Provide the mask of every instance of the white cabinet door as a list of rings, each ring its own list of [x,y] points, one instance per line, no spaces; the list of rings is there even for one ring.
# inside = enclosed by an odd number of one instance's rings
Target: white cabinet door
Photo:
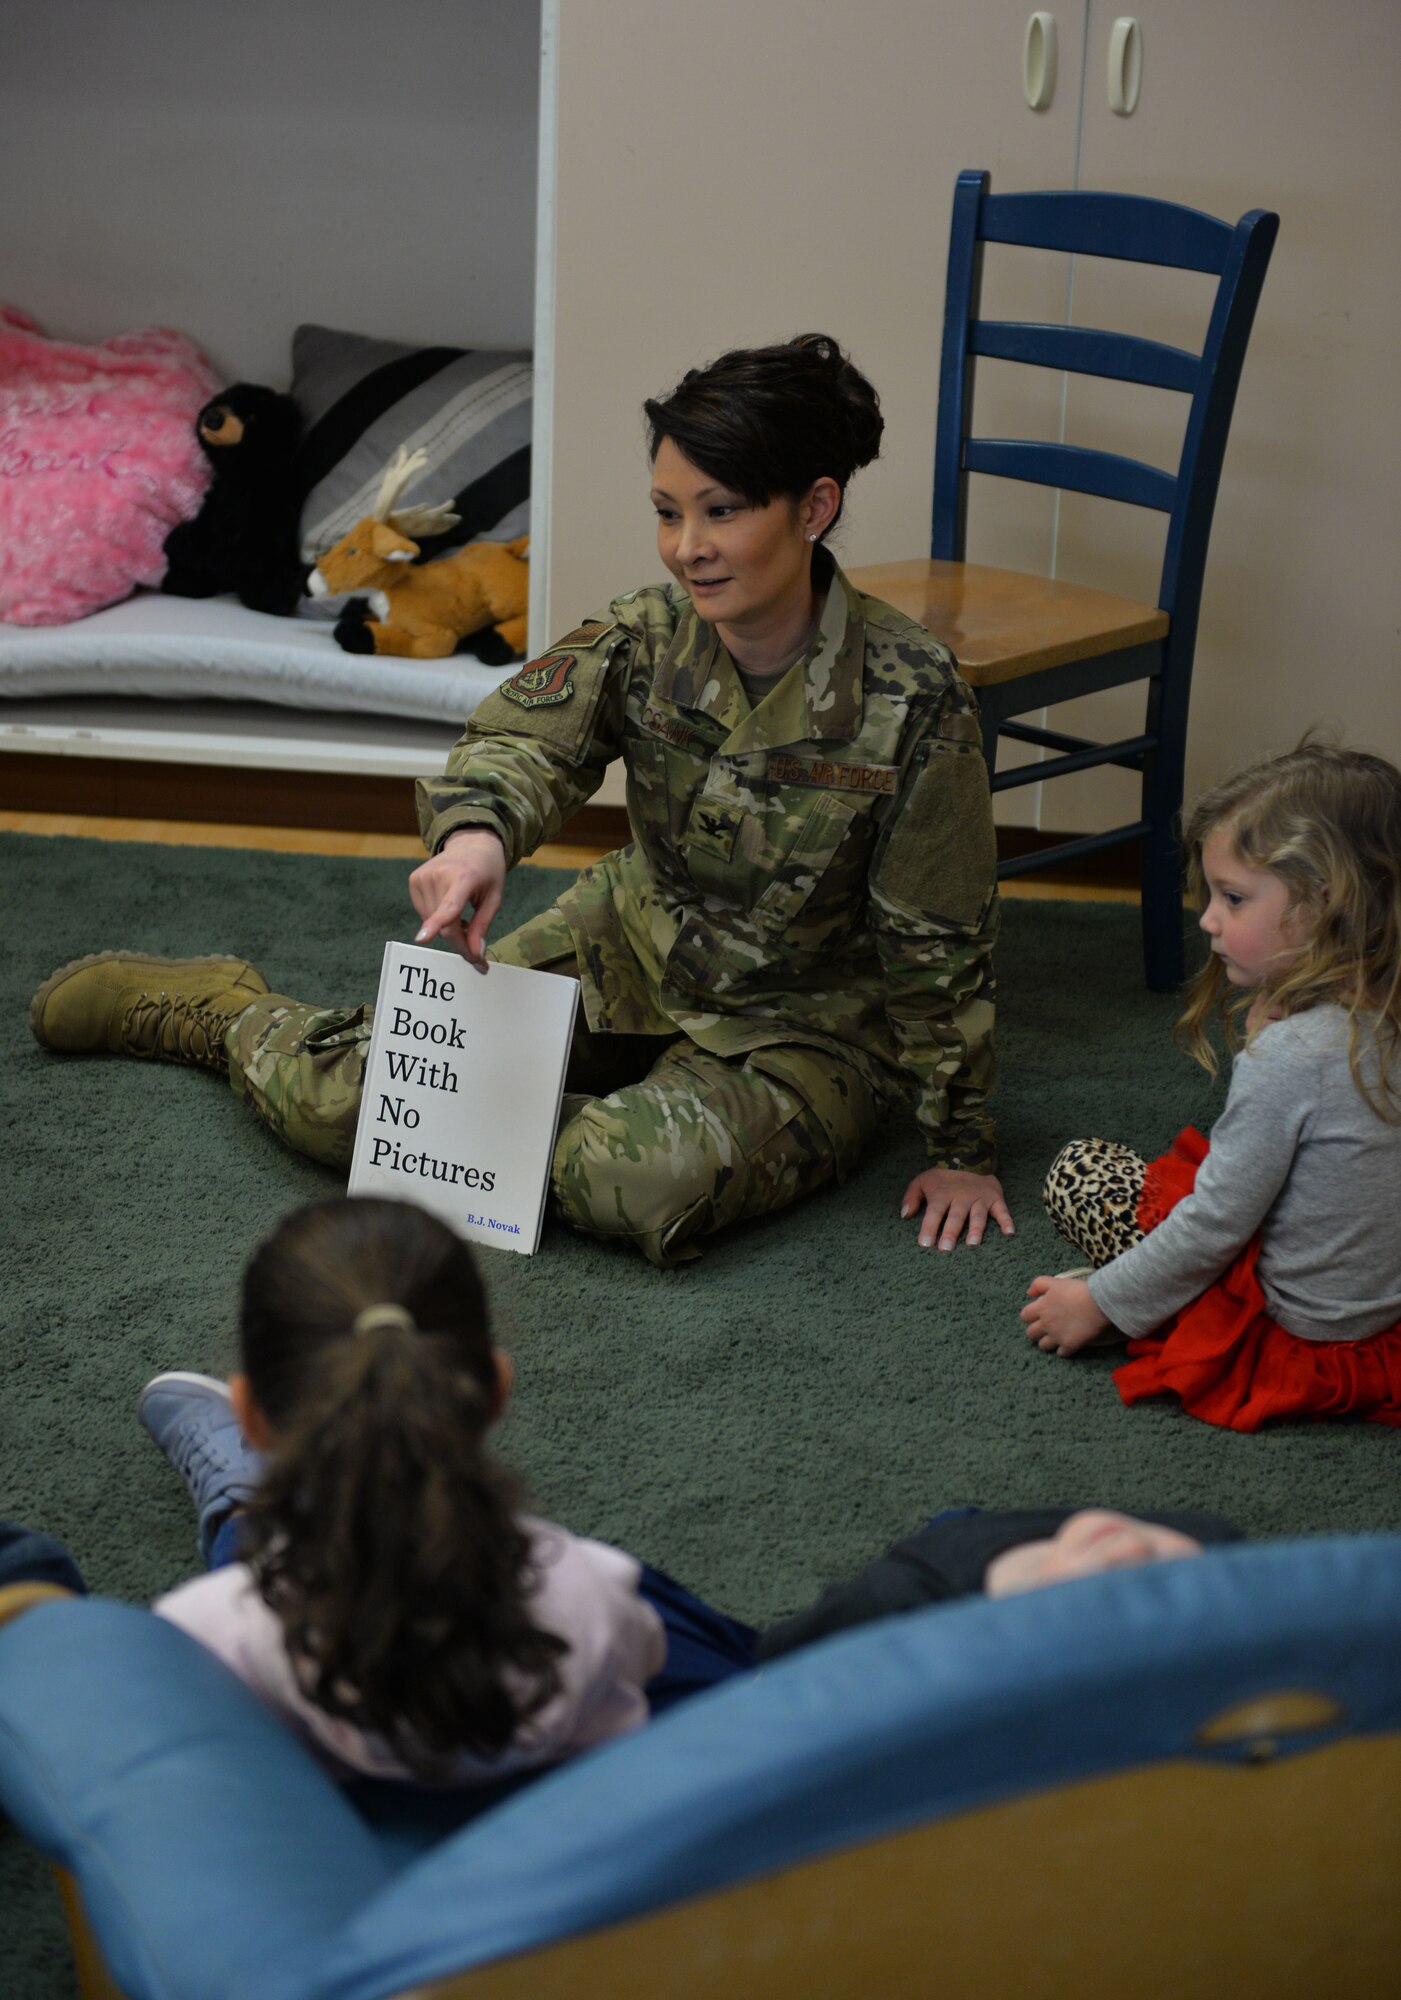
[[[1231,220],[1254,206],[1279,211],[1282,224],[1246,361],[1219,496],[1204,589],[1189,734],[1188,795],[1251,757],[1288,748],[1314,723],[1394,757],[1401,755],[1396,550],[1401,518],[1401,397],[1394,362],[1400,308],[1401,130],[1394,104],[1401,63],[1401,11],[1387,0],[1231,0],[1148,0],[1134,12],[1142,31],[1141,97],[1132,117],[1115,116],[1106,102],[1107,52],[1113,24],[1133,0],[1090,0],[1080,184],[1173,199]],[[1155,594],[1162,518],[1067,494],[1060,509],[1056,573],[1137,595]],[[1212,281],[1135,269],[1126,300],[1122,266],[1080,258],[1074,276],[1074,318],[1197,343]],[[1181,440],[1183,399],[1072,378],[1067,411],[1070,438],[1169,464]],[[1045,787],[1044,824],[1082,831],[1130,816],[1134,782],[1126,773],[1094,772]],[[1053,722],[1089,735],[1130,731],[1139,691],[1121,690],[1056,710]]]

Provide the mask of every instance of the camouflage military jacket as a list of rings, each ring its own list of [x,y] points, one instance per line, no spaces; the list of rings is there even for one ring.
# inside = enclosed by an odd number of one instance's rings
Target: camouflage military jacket
[[[499,834],[511,864],[556,835],[563,821],[595,791],[610,760],[624,757],[632,842],[584,871],[559,902],[575,946],[586,1020],[597,1031],[685,1035],[722,1056],[794,1041],[838,1050],[887,1095],[897,1075],[910,1083],[934,1164],[990,1170],[995,1155],[985,1101],[992,1082],[995,846],[975,702],[946,649],[886,603],[859,594],[836,569],[812,644],[754,708],[722,643],[677,586],[648,587],[613,602],[608,619],[579,628],[479,704],[441,779],[419,782],[419,820],[430,853],[458,828],[484,824]]]

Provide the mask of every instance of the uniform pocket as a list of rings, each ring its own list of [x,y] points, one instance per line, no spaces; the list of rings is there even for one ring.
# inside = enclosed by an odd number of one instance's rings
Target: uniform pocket
[[[634,827],[641,831],[650,850],[658,840],[679,851],[686,839],[695,802],[708,780],[710,767],[708,753],[694,752],[666,743],[650,732],[630,727],[625,746],[629,809]]]
[[[865,816],[863,809],[845,802],[832,793],[823,793],[806,809],[793,840],[774,870],[773,878],[754,903],[751,914],[768,929],[783,930],[809,907],[820,884],[827,892],[819,899],[826,915],[847,919],[860,909],[861,895],[853,895],[864,879],[865,859],[860,843],[853,843],[851,881],[844,870],[840,883],[825,880],[854,822]]]
[[[986,772],[980,748],[968,742],[932,738],[927,755],[895,817],[874,878],[874,888],[897,905],[962,927],[978,922],[996,880],[996,848]]]
[[[493,940],[486,955],[494,962],[537,970],[559,968],[577,977],[577,955],[572,933],[563,911],[556,906],[537,914],[511,932]]]

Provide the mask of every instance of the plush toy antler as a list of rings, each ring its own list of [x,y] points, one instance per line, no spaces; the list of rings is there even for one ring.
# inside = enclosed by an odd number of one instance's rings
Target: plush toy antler
[[[458,525],[461,519],[448,502],[399,509],[396,503],[416,475],[429,461],[427,453],[420,449],[411,454],[401,445],[394,459],[385,471],[378,497],[369,519],[390,525],[403,535],[421,537],[444,532]]]

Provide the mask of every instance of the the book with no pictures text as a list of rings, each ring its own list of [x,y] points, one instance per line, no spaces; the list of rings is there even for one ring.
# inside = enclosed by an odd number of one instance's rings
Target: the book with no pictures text
[[[532,1254],[539,1244],[552,1154],[579,989],[574,978],[493,963],[484,977],[454,953],[389,942],[385,953],[347,1192],[419,1201],[473,1242]]]

